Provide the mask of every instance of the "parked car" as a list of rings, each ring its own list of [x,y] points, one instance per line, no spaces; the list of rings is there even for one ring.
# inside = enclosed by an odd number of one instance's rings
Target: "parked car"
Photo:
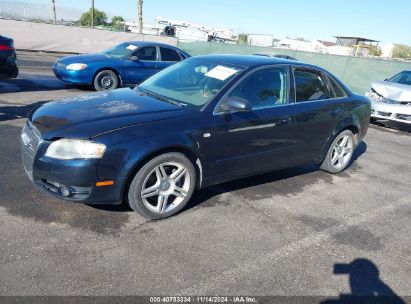
[[[411,124],[411,70],[405,70],[389,79],[382,81],[377,81],[372,83],[371,88],[365,95],[371,100],[372,110],[371,118],[376,120],[380,119],[399,122],[402,123]]]
[[[290,60],[294,60],[294,61],[298,60],[294,57],[288,55],[272,53],[273,52],[264,52],[260,53],[257,53],[253,55],[262,56],[271,57],[285,59]]]
[[[0,35],[0,79],[4,79],[15,78],[18,76],[18,69],[16,61],[17,59],[16,52],[14,46],[14,40]]]
[[[188,53],[174,46],[153,42],[137,41],[121,43],[101,53],[84,55],[70,56],[57,60],[53,66],[53,70],[57,78],[66,82],[78,85],[92,85],[96,91],[109,90],[124,86],[131,86],[139,83],[163,69],[175,63],[190,57]]]
[[[340,81],[328,72],[316,66],[285,60],[254,56],[224,55],[211,55],[190,58],[160,72],[133,89],[127,88],[92,94],[44,104],[30,115],[21,135],[24,169],[36,186],[57,198],[92,204],[118,204],[125,200],[136,211],[147,218],[158,219],[170,216],[178,212],[189,202],[194,190],[235,179],[312,162],[320,164],[322,170],[332,173],[341,172],[349,165],[355,148],[366,134],[370,119],[370,102],[366,97],[354,94]]]

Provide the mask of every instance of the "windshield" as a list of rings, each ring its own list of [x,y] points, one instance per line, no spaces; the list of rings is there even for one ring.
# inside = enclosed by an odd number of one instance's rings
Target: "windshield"
[[[396,75],[390,79],[389,78],[389,82],[390,82],[407,85],[411,85],[411,71],[404,71]]]
[[[105,55],[115,59],[120,59],[128,57],[138,48],[138,46],[133,44],[127,43],[123,43],[118,45],[117,45],[102,52]]]
[[[160,72],[147,80],[138,86],[139,89],[176,101],[182,104],[198,110],[218,94],[221,90],[232,78],[244,69],[241,67],[214,62],[210,60],[199,58],[192,58],[176,64]]]

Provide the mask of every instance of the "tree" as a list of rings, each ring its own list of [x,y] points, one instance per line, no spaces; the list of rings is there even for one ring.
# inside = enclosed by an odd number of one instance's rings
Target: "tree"
[[[246,44],[244,45],[248,44],[248,35],[246,34],[239,34],[238,39],[238,44]]]
[[[411,47],[406,45],[395,45],[394,49],[393,47],[392,56],[394,58],[398,58],[407,59],[411,58]]]
[[[113,16],[111,20],[112,25],[119,24],[117,23],[123,22],[125,21],[123,17],[119,16]]]
[[[382,55],[382,51],[380,47],[376,46],[370,46],[369,55],[373,56],[377,56],[378,57]]]
[[[124,27],[123,22],[125,21],[123,17],[119,16],[113,16],[111,20],[111,25],[113,29],[118,30],[124,30]]]
[[[52,20],[54,20],[54,24],[55,24],[57,23],[56,12],[55,0],[52,0],[52,4],[53,14],[54,19]]]
[[[107,16],[105,12],[97,9],[94,9],[94,25],[106,25],[107,23]],[[80,19],[80,24],[83,26],[90,26],[91,22],[91,19],[92,11],[90,8],[90,10],[82,14],[82,15]]]

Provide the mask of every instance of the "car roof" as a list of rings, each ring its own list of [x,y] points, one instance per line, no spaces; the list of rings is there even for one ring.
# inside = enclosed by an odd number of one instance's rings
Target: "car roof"
[[[191,57],[191,55],[185,51],[181,49],[176,46],[171,45],[163,43],[151,41],[127,41],[122,43],[123,44],[133,44],[144,47],[145,46],[153,46],[164,47],[168,48],[173,49],[182,53],[187,57]]]
[[[126,41],[122,43],[137,44],[139,46],[162,46],[172,48],[178,48],[175,46],[163,43],[152,41]]]
[[[196,58],[202,58],[212,60],[218,62],[245,67],[256,67],[268,65],[283,64],[289,64],[313,67],[320,69],[322,69],[313,65],[303,63],[296,61],[289,60],[276,57],[271,57],[255,55],[243,55],[225,54],[220,55],[208,55],[196,56]]]

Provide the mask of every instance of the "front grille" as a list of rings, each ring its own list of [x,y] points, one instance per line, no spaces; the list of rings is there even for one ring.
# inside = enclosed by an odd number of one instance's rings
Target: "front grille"
[[[389,117],[393,114],[390,112],[384,112],[378,111],[377,114],[384,117]]]
[[[27,122],[24,127],[21,134],[22,158],[24,168],[29,176],[32,179],[32,171],[34,160],[36,153],[41,141],[40,134],[38,130],[29,122]]]

